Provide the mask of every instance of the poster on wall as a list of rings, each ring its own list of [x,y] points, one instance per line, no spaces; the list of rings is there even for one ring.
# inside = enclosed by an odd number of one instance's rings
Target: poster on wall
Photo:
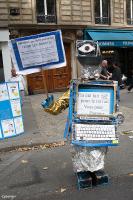
[[[10,137],[15,135],[15,129],[13,119],[8,119],[6,120],[1,120],[1,124],[4,137],[5,138]]]
[[[16,130],[16,134],[20,134],[20,133],[24,132],[23,121],[22,122],[22,117],[17,117],[13,119],[15,120],[14,121]]]
[[[13,113],[13,117],[20,116],[21,114],[21,110],[20,99],[14,99],[10,101],[11,105],[12,113]]]
[[[8,138],[16,136],[22,133],[24,133],[23,119],[22,114],[20,96],[19,91],[19,87],[18,82],[6,82],[1,84],[0,85],[0,139]]]
[[[6,84],[0,84],[0,101],[4,101],[9,99],[8,93],[7,86]]]
[[[20,70],[23,74],[27,74],[36,72],[40,71],[41,68],[46,69],[57,68],[66,66],[66,60],[64,48],[62,38],[62,34],[60,30],[49,32],[48,32],[24,37],[13,39],[9,42],[9,45],[14,66]]]
[[[19,97],[19,89],[18,84],[17,84],[14,82],[9,82],[11,83],[7,83],[8,90],[9,94],[9,98],[12,99],[18,99]]]

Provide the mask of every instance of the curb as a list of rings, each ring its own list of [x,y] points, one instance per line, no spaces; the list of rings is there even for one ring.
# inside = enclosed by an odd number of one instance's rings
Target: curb
[[[20,151],[21,148],[21,151],[26,151],[40,149],[54,148],[57,147],[64,146],[66,145],[66,141],[62,140],[63,141],[48,143],[35,143],[24,145],[20,145],[12,146],[4,147],[0,149],[0,153],[4,153],[14,151]]]

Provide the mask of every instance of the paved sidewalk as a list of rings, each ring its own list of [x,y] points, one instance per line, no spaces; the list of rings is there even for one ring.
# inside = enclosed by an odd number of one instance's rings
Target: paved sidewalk
[[[91,189],[89,188],[85,190],[83,189],[79,191],[77,189],[77,180],[74,174],[72,165],[70,149],[71,149],[70,145],[67,145],[64,147],[24,152],[17,152],[5,153],[1,154],[2,161],[0,167],[0,196],[5,195],[11,196],[11,195],[15,196],[14,200],[46,200],[81,200],[82,198],[85,200],[91,199],[95,200],[99,199],[100,200],[119,200],[133,200],[133,180],[132,173],[133,175],[132,166],[133,161],[132,150],[132,141],[129,140],[126,135],[122,136],[121,134],[121,145],[116,148],[110,148],[105,161],[105,170],[109,175],[109,184],[103,186],[95,187]]]
[[[57,142],[64,141],[63,135],[66,121],[67,117],[67,113],[68,109],[67,109],[60,114],[56,116],[48,113],[44,111],[43,106],[42,108],[41,103],[45,98],[46,100],[46,95],[44,94],[37,94],[39,95],[26,96],[25,99],[23,109],[22,108],[24,119],[24,125],[25,131],[22,135],[8,139],[1,140],[0,143],[0,151],[4,150],[4,151],[16,148],[16,147],[25,146],[32,146],[40,144],[51,143]],[[55,95],[54,93],[55,100],[63,94],[61,93],[56,93]]]
[[[0,151],[3,149],[12,149],[16,147],[23,146],[32,146],[37,144],[41,144],[59,142],[64,140],[63,136],[65,125],[66,122],[68,109],[57,115],[53,115],[48,113],[44,111],[41,105],[41,102],[46,98],[46,94],[40,94],[36,95],[27,96],[26,95],[23,109],[24,121],[25,133],[19,136],[1,141],[0,142]],[[120,103],[120,111],[123,112],[123,113],[125,117],[125,121],[123,125],[118,128],[120,132],[124,131],[131,130],[133,129],[132,122],[133,110],[133,106],[131,107],[127,107],[125,103],[125,99],[120,98],[123,100]],[[126,96],[128,102],[128,98],[133,96],[133,93],[127,96],[124,94],[128,91],[122,89],[121,93],[121,97]],[[61,93],[54,93],[54,98],[55,100],[63,94]]]

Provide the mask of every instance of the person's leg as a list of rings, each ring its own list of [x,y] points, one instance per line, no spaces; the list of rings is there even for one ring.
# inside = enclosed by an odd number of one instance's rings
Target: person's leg
[[[118,86],[117,95],[118,101],[120,101],[120,86]]]
[[[129,93],[133,87],[133,78],[132,78],[128,88]]]
[[[132,87],[133,89],[133,84],[131,84],[130,86],[129,84],[128,91],[131,91]]]

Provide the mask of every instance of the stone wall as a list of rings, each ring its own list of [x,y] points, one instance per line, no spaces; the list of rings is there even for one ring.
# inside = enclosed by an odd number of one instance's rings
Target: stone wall
[[[99,25],[95,25],[94,20],[94,0],[56,0],[57,20],[58,25],[66,25],[64,24],[71,25],[82,25],[95,26],[99,26]],[[37,24],[36,19],[36,0],[0,0],[0,27],[6,25],[23,24]],[[126,22],[126,1],[124,0],[112,0],[110,1],[111,5],[111,26],[128,26]],[[19,10],[20,14],[14,16],[10,14],[10,9],[14,8],[17,9]]]
[[[112,20],[113,24],[119,24],[123,25],[125,21],[124,14],[125,11],[124,6],[124,0],[113,0],[113,4],[112,5],[113,9],[113,13]]]
[[[32,24],[34,21],[34,0],[0,0],[0,26],[8,24]],[[20,14],[12,15],[10,13],[12,9],[16,9],[19,13]]]
[[[93,20],[92,19],[92,9],[93,3],[92,5],[91,0],[60,0],[59,3],[60,1],[59,8],[60,6],[59,12],[60,10],[59,16],[60,14],[59,23],[64,24],[77,24],[86,25],[91,24]]]

